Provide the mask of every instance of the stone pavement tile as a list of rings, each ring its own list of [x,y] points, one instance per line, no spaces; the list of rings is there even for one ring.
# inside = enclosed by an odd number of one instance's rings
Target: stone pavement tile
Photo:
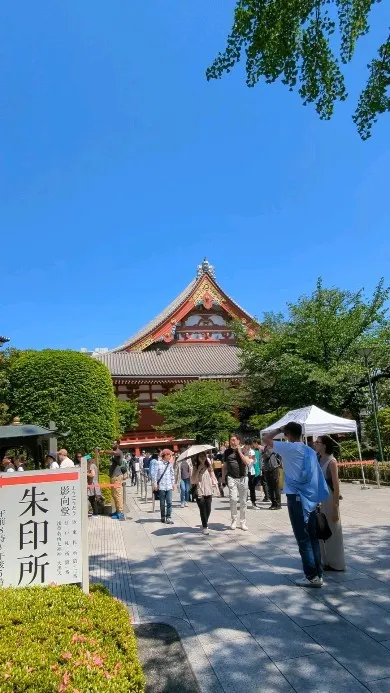
[[[327,594],[325,588],[319,596],[322,602],[326,604],[348,621],[364,631],[377,641],[385,640],[390,638],[390,613],[363,597],[349,591],[331,592]]]
[[[360,579],[348,583],[349,588],[359,594],[360,594],[370,601],[380,606],[385,610],[390,611],[390,586],[371,577]]]
[[[212,680],[215,675],[210,663],[191,625],[186,621],[180,618],[176,618],[169,616],[164,616],[164,622],[174,628],[179,634],[185,653],[198,682],[204,679],[212,683]],[[159,616],[149,617],[148,622],[160,623],[162,619]],[[216,686],[216,691],[219,691]]]
[[[155,572],[150,574],[146,573],[131,573],[131,578],[133,586],[137,594],[138,595],[146,597],[153,596],[157,594],[173,597],[175,596],[175,592],[169,579],[160,567],[159,572]]]
[[[225,693],[293,693],[294,689],[289,684],[276,666],[272,663],[258,644],[253,638],[247,636],[239,640],[232,640],[222,645],[216,639],[203,647],[220,682]]]
[[[209,559],[203,556],[196,561],[196,564],[208,580],[213,584],[218,585],[219,583],[226,584],[230,582],[236,582],[242,578],[242,575],[234,567],[227,563],[221,558],[213,557]]]
[[[341,621],[337,624],[326,624],[319,626],[305,627],[305,631],[354,676],[361,682],[390,677],[390,659],[387,655],[387,650],[381,644],[376,642],[349,623]]]
[[[235,642],[241,638],[248,636],[248,631],[242,623],[232,611],[227,606],[222,603],[215,603],[210,602],[193,606],[185,606],[185,612],[189,621],[197,634],[202,645],[203,646],[215,641],[219,641],[221,645],[230,642]]]
[[[294,557],[287,554],[279,554],[270,558],[268,562],[272,570],[277,573],[288,576],[293,579],[302,576],[302,563],[300,559]]]
[[[384,679],[368,683],[367,685],[368,689],[371,693],[390,693],[390,678],[386,678],[388,679]]]
[[[217,589],[223,599],[237,616],[243,615],[266,610],[275,610],[269,599],[250,583],[244,580],[238,580],[240,581],[218,584]]]
[[[169,616],[186,619],[185,613],[177,597],[165,597],[164,594],[146,597],[139,595],[136,591],[136,602],[141,620],[145,620],[147,617],[162,616]],[[164,618],[161,622],[166,622]]]
[[[296,623],[301,627],[318,624],[329,623],[335,623],[339,621],[339,617],[324,603],[313,598],[311,594],[304,591],[296,587],[281,587],[277,590],[270,590],[269,595],[269,599],[275,604]]]
[[[286,660],[277,662],[277,666],[280,671],[298,693],[367,693],[367,688],[359,682],[328,654],[324,653],[305,657]]]
[[[209,581],[202,575],[200,576],[182,577],[178,578],[170,576],[171,582],[176,594],[183,605],[191,605],[198,602],[208,602],[213,601],[215,602],[222,601],[220,594],[214,589]]]
[[[282,586],[287,586],[291,587],[291,582],[283,575],[273,572],[269,566],[264,566],[264,564],[260,567],[256,567],[255,562],[251,568],[243,567],[240,571],[244,577],[254,585],[267,596],[270,591],[274,588]]]
[[[340,583],[348,582],[354,580],[367,577],[365,573],[357,571],[347,566],[346,569],[347,570],[338,572],[326,572],[326,579],[330,582],[332,581]]]
[[[211,674],[213,675],[205,676],[201,675],[196,677],[199,688],[201,693],[224,693],[224,690],[218,680],[215,674]]]
[[[248,629],[251,634],[261,646],[270,658],[275,661],[319,653],[323,651],[321,647],[306,633],[283,613],[275,607],[273,611],[268,610],[261,613],[241,616],[241,620]]]

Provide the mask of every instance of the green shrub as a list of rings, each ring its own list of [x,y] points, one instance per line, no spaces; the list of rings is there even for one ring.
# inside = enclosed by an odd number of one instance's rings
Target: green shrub
[[[112,501],[111,488],[107,487],[105,488],[101,488],[101,492],[104,499],[106,505],[111,505]],[[108,474],[103,473],[99,473],[99,483],[103,484],[106,483],[110,483],[110,478]]]
[[[69,432],[69,436],[62,439],[59,435],[59,446],[65,446],[72,455],[79,449],[85,452],[90,452],[98,446],[104,449],[110,448],[117,432],[117,423],[116,402],[110,374],[105,365],[88,355],[71,351],[51,350],[19,352],[10,358],[9,370],[10,392],[10,414],[19,416],[22,422],[47,426],[51,420],[56,423],[60,433]]]
[[[85,595],[77,586],[19,588],[0,589],[0,692],[5,693],[143,693],[146,685],[138,658],[135,638],[128,613],[124,605],[109,595],[108,591],[103,586],[92,586],[90,596]]]

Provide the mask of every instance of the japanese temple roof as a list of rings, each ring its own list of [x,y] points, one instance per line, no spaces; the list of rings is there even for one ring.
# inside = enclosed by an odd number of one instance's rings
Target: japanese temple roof
[[[173,346],[168,349],[155,350],[142,352],[133,351],[123,352],[109,352],[93,356],[103,362],[108,368],[113,377],[145,378],[158,377],[219,377],[239,375],[240,369],[237,346],[224,344],[210,345]]]
[[[25,438],[45,436],[52,436],[56,434],[54,430],[44,428],[40,426],[27,424],[10,424],[12,425],[0,426],[0,440],[7,440]]]
[[[249,314],[221,289],[215,279],[215,274],[213,266],[205,259],[202,264],[198,266],[197,275],[181,293],[160,313],[143,328],[127,341],[112,350],[112,352],[120,352],[126,350],[135,350],[142,351],[151,343],[157,341],[159,328],[164,329],[164,325],[169,324],[170,317],[172,324],[177,318],[181,307],[185,307],[188,302],[188,310],[194,307],[201,298],[202,294],[209,293],[214,301],[222,306],[234,318],[240,318],[251,322],[255,319]],[[194,299],[191,307],[190,303],[190,299]]]

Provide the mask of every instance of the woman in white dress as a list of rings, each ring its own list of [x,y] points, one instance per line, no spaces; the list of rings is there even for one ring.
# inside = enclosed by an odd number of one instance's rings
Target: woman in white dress
[[[333,455],[334,447],[334,443],[330,436],[324,435],[318,437],[315,443],[315,448],[319,458],[319,462],[329,489],[330,494],[326,500],[322,502],[321,509],[326,516],[332,535],[326,542],[320,540],[321,558],[324,571],[345,571],[345,562],[342,529],[339,510],[340,488],[338,475],[337,462]]]

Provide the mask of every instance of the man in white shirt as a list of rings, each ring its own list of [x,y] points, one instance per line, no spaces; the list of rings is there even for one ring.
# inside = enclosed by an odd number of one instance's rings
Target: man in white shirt
[[[68,457],[68,453],[66,449],[61,449],[58,453],[59,466],[61,469],[64,468],[74,467],[74,462]]]

